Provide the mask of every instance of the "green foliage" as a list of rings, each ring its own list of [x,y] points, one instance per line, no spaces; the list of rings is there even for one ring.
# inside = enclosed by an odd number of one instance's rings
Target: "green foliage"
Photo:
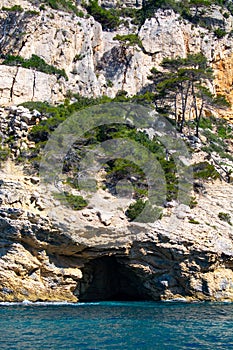
[[[66,181],[64,182],[67,184],[71,187],[75,189],[80,189],[77,178],[71,177],[67,177]]]
[[[25,12],[27,15],[34,16],[38,16],[39,14],[39,12],[34,10],[29,10]]]
[[[189,205],[191,209],[195,208],[196,207],[198,203],[196,199],[196,197],[191,197],[190,200],[190,204]]]
[[[188,111],[191,107],[190,102],[195,113],[196,132],[196,136],[198,136],[199,124],[202,114],[204,104],[211,104],[213,101],[213,97],[209,90],[203,84],[204,81],[213,80],[213,70],[208,66],[206,57],[200,53],[195,54],[190,54],[185,58],[178,57],[173,59],[166,58],[162,61],[161,65],[165,72],[152,67],[151,74],[148,78],[153,82],[152,84],[154,92],[154,101],[156,109],[159,113],[168,114],[173,114],[180,132],[182,132]],[[181,106],[181,112],[178,112],[177,106]],[[202,100],[200,105],[197,100]]]
[[[178,14],[183,18],[189,21],[195,25],[198,25],[210,29],[209,25],[208,16],[207,18],[203,15],[208,11],[212,11],[211,6],[215,4],[221,6],[224,10],[228,10],[233,15],[233,6],[232,1],[208,0],[186,0],[182,1],[170,0],[146,0],[148,1],[143,1],[142,8],[134,11],[131,15],[134,24],[142,25],[146,19],[150,18],[155,17],[155,12],[159,9],[171,9]],[[229,16],[227,11],[222,15],[226,18]]]
[[[183,17],[187,19],[192,19],[192,17],[190,13],[190,6],[189,1],[185,1],[165,0],[158,0],[156,1],[152,0],[148,0],[143,2],[142,8],[135,13],[135,17],[134,22],[140,25],[142,25],[148,17],[149,18],[154,17],[155,13],[158,9],[171,9],[178,13]]]
[[[55,67],[46,63],[43,59],[38,56],[34,55],[32,55],[30,59],[25,59],[19,56],[7,55],[5,59],[2,64],[4,65],[13,66],[20,66],[24,68],[32,68],[45,73],[48,74],[54,74],[59,76],[63,76],[67,81],[69,79],[68,78],[64,70],[65,69],[58,69]]]
[[[217,130],[218,136],[223,139],[228,139],[233,136],[232,134],[232,130],[230,126],[226,126],[222,125],[218,127]]]
[[[231,160],[229,161],[233,161],[233,157],[230,151],[228,150],[226,140],[231,140],[233,137],[233,129],[231,125],[226,120],[218,118],[211,117],[210,119],[212,123],[212,131],[209,130],[211,129],[203,128],[202,134],[208,139],[209,145],[207,146],[202,147],[202,150],[210,154],[215,151],[221,158],[225,158]]]
[[[139,215],[141,213],[145,206],[145,201],[140,198],[134,203],[130,204],[129,208],[127,209],[125,213],[126,215],[130,220],[131,221],[135,220]]]
[[[225,146],[225,145],[224,141],[220,138],[219,138],[218,134],[214,132],[207,129],[203,131],[204,136],[207,137],[208,141],[212,144],[217,143],[215,144],[223,147]]]
[[[115,102],[125,102],[130,101],[130,97],[129,99],[127,91],[123,90],[119,90],[116,95],[116,97],[112,100]]]
[[[147,106],[152,106],[154,99],[154,94],[152,92],[148,91],[143,94],[139,94],[132,97],[132,102],[140,104]]]
[[[84,57],[84,55],[82,54],[76,54],[73,60],[73,62],[81,61]]]
[[[112,29],[116,29],[120,25],[120,21],[119,15],[116,10],[112,9],[107,10],[98,5],[98,0],[90,0],[88,5],[85,5],[86,8],[89,14],[93,16],[97,22],[101,23],[104,30],[109,29],[114,30]]]
[[[67,193],[54,193],[54,198],[58,199],[64,205],[68,203],[69,206],[74,210],[81,210],[87,206],[88,204],[88,202],[81,196],[79,196]]]
[[[216,107],[222,108],[226,107],[230,107],[231,105],[227,99],[226,100],[226,96],[218,94],[214,99],[213,102]]]
[[[2,7],[2,11],[15,12],[22,12],[24,11],[22,7],[19,5],[15,5],[9,8],[4,6]]]
[[[114,175],[114,176],[117,180],[117,181],[128,176],[142,176],[144,175],[142,170],[135,164],[125,159],[116,159],[116,160],[108,162],[109,167],[108,174],[110,175]]]
[[[208,129],[212,130],[213,127],[211,118],[204,118],[204,117],[200,119],[200,122],[199,127],[203,129]]]
[[[213,96],[210,90],[206,87],[208,82],[212,82],[214,78],[212,69],[208,65],[207,59],[203,54],[200,53],[196,54],[190,54],[185,58],[178,57],[171,59],[165,58],[161,64],[163,70],[162,72],[155,68],[150,69],[152,74],[148,77],[152,82],[151,88],[154,90],[154,102],[157,112],[167,115],[173,115],[177,124],[178,129],[181,133],[189,115],[189,111],[193,109],[194,115],[195,135],[199,137],[199,129],[203,123],[203,112],[206,107],[228,108],[230,105],[225,96],[221,95]]]
[[[60,105],[56,107],[49,104],[45,102],[28,102],[21,105],[32,110],[37,110],[49,119],[43,120],[37,125],[33,126],[33,127],[29,134],[29,139],[37,143],[43,144],[43,142],[47,141],[50,134],[54,131],[57,126],[61,123],[68,117],[69,113],[68,109],[64,105]]]
[[[228,160],[233,161],[233,156],[231,154],[224,151],[223,147],[216,143],[211,143],[210,146],[206,146],[202,147],[202,150],[207,153],[210,154],[213,152],[216,152],[219,156],[220,157],[224,159],[230,159]]]
[[[226,139],[226,138],[231,139],[233,138],[233,127],[231,123],[230,125],[228,121],[222,118],[215,118],[215,126],[219,137]],[[222,137],[221,135],[222,133]]]
[[[197,7],[202,6],[210,6],[212,3],[212,1],[208,0],[190,0],[189,3],[191,6],[199,6]]]
[[[169,200],[177,198],[178,190],[178,186],[177,171],[175,163],[173,159],[168,160],[167,162],[164,147],[157,139],[150,140],[149,136],[146,133],[136,130],[136,128],[125,125],[114,124],[110,125],[103,125],[98,128],[95,135],[91,134],[93,138],[100,142],[106,141],[107,139],[122,138],[127,139],[127,138],[131,139],[147,148],[150,152],[155,154],[165,174],[167,191],[167,200]],[[135,194],[135,198],[147,196],[148,188],[143,170],[133,163],[124,159],[118,159],[107,162],[108,183],[115,185],[120,180],[124,178],[128,179],[130,182],[132,176],[137,178],[137,183],[132,182]]]
[[[145,175],[142,169],[136,164],[126,159],[118,159],[107,162],[107,168],[106,166],[107,174],[106,183],[107,187],[112,187],[116,188],[118,182],[123,179],[128,179],[131,183],[133,187],[134,191],[134,198],[139,198],[144,197],[148,195],[148,187],[146,181]],[[137,180],[132,182],[131,179],[132,177]]]
[[[200,222],[194,219],[189,219],[189,223],[196,224],[200,224]]]
[[[131,34],[123,35],[117,34],[113,39],[113,40],[117,40],[122,43],[126,45],[127,46],[132,46],[139,45],[137,46],[142,47],[142,43],[137,34]]]
[[[79,17],[84,17],[84,13],[82,11],[78,10],[78,8],[74,5],[73,1],[69,0],[43,0],[43,4],[44,3],[49,6],[53,9],[57,10],[61,10],[69,12],[73,12],[74,13]]]
[[[219,212],[218,216],[220,220],[227,222],[229,225],[232,225],[231,221],[231,217],[230,214],[222,212]]]
[[[224,12],[223,15],[224,18],[228,19],[230,16],[228,12]]]
[[[146,205],[147,207],[147,208],[140,219],[140,222],[146,223],[150,222],[154,222],[154,221],[162,218],[162,209],[158,207],[154,207],[148,202],[150,201],[145,201],[141,199],[139,199],[134,203],[130,204],[129,208],[127,209],[125,213],[126,215],[129,219],[131,221],[135,220],[142,212]]]
[[[4,161],[7,160],[10,154],[10,150],[6,147],[2,146],[0,146],[0,161]]]
[[[216,170],[214,166],[206,161],[202,162],[193,164],[193,169],[194,179],[203,179],[205,180],[212,179],[214,180],[220,178],[220,176],[218,172]]]
[[[66,104],[61,104],[57,106],[51,105],[45,102],[28,102],[21,104],[30,110],[38,110],[42,114],[48,118],[46,120],[42,120],[39,124],[34,126],[30,132],[29,137],[33,142],[40,143],[46,141],[51,133],[69,116],[74,112],[78,111],[90,106],[97,105],[102,103],[109,102],[109,99],[106,99],[105,96],[96,99],[92,98],[84,97],[78,94],[70,94],[69,92],[70,97],[74,98],[76,100],[74,103],[65,105]]]
[[[214,30],[214,32],[215,36],[219,39],[223,38],[227,33],[226,31],[220,28],[218,28]]]
[[[112,85],[114,85],[112,81],[108,79],[106,82],[107,87],[111,87],[110,88],[114,86]]]
[[[210,154],[215,151],[221,158],[226,158],[232,161],[233,161],[233,157],[231,153],[228,151],[227,146],[226,140],[231,140],[233,137],[233,128],[225,119],[219,118],[210,117],[211,123],[211,128],[203,127],[203,129],[202,134],[206,137],[209,144],[210,145],[202,147],[202,150]]]

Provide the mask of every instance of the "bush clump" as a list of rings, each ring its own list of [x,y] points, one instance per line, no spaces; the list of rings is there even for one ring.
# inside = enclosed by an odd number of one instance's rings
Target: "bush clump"
[[[229,225],[232,225],[231,221],[231,217],[230,214],[222,212],[219,212],[218,216],[220,220],[227,222]]]
[[[74,13],[79,17],[84,17],[84,13],[82,11],[78,10],[78,8],[74,5],[72,1],[68,0],[43,0],[44,3],[50,7],[55,10],[61,10],[69,12],[73,12]]]
[[[203,179],[205,180],[212,179],[214,180],[220,178],[220,176],[218,172],[216,170],[214,166],[206,161],[198,163],[196,163],[194,164],[193,169],[194,179]]]
[[[226,31],[220,28],[218,28],[214,30],[214,32],[215,36],[219,39],[223,38],[227,33]]]
[[[126,215],[129,219],[131,221],[135,220],[142,212],[145,207],[146,206],[147,206],[146,210],[140,218],[140,222],[146,223],[155,221],[162,218],[162,209],[158,207],[155,207],[150,204],[148,200],[147,201],[141,200],[143,199],[139,199],[134,203],[130,204],[129,208],[127,209],[125,213]]]
[[[88,204],[88,203],[83,197],[79,195],[75,195],[68,193],[55,193],[54,196],[54,198],[58,199],[64,205],[68,203],[69,206],[74,210],[81,210],[87,206]]]
[[[98,5],[98,0],[91,0],[88,5],[85,6],[89,14],[94,17],[95,20],[101,24],[104,30],[108,30],[108,29],[112,30],[116,29],[119,25],[120,24],[120,20],[119,15],[116,10],[112,9],[107,10]]]
[[[38,125],[33,126],[29,134],[29,138],[36,143],[40,143],[42,141],[47,141],[50,134],[69,116],[74,112],[81,110],[90,106],[97,105],[105,102],[105,98],[106,97],[96,98],[91,98],[80,96],[82,95],[74,94],[72,96],[76,101],[70,105],[68,98],[65,103],[57,106],[51,105],[46,102],[26,102],[21,104],[30,110],[37,110],[47,118],[46,120],[42,120]],[[106,102],[108,102],[107,98]]]
[[[137,46],[142,47],[142,43],[140,39],[137,34],[131,34],[123,35],[117,34],[113,39],[113,40],[117,40],[122,43],[123,43],[127,46],[132,46],[139,45]]]
[[[15,5],[9,8],[4,6],[2,7],[2,11],[15,12],[22,12],[24,11],[22,7],[19,5]]]
[[[130,204],[129,208],[127,209],[125,213],[126,215],[129,219],[131,221],[135,220],[142,211],[144,209],[145,205],[145,201],[144,201],[140,198],[134,203]]]
[[[7,160],[10,154],[10,150],[8,148],[0,146],[0,161],[4,161]]]
[[[200,222],[194,219],[190,219],[189,222],[189,223],[194,224],[200,224]]]
[[[24,68],[32,68],[37,70],[38,71],[43,72],[47,74],[53,74],[64,77],[67,81],[68,79],[64,69],[59,69],[53,66],[46,63],[43,59],[36,55],[32,55],[31,58],[27,59],[22,58],[21,56],[7,55],[5,59],[2,64],[4,65],[13,66],[20,66]]]

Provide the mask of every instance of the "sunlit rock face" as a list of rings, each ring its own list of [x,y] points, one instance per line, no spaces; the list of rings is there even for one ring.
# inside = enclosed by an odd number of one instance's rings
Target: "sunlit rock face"
[[[46,301],[135,300],[168,300],[178,298],[189,300],[233,300],[233,284],[232,259],[233,255],[232,226],[218,218],[219,208],[232,213],[231,204],[233,200],[232,184],[218,182],[206,184],[206,193],[199,195],[198,204],[192,211],[187,206],[176,204],[168,208],[164,208],[164,216],[153,224],[130,223],[123,212],[115,205],[116,198],[109,196],[107,209],[112,215],[107,224],[102,219],[107,211],[98,207],[100,203],[96,202],[89,208],[76,212],[57,203],[54,198],[38,186],[39,178],[23,174],[21,167],[16,166],[10,161],[1,172],[0,191],[1,204],[0,217],[0,301],[40,300]],[[52,216],[47,214],[52,205],[57,209]],[[189,221],[193,217],[200,222],[195,225]]]
[[[60,69],[64,69],[68,77],[67,82],[63,77],[56,75],[45,75],[40,72],[27,71],[13,67],[0,65],[0,103],[5,105],[24,102],[28,100],[41,101],[45,100],[53,103],[63,101],[68,90],[69,91],[87,96],[99,96],[105,94],[113,98],[119,90],[126,90],[130,96],[147,90],[151,82],[147,79],[153,66],[158,68],[163,58],[167,57],[171,58],[179,56],[186,57],[188,53],[194,53],[201,52],[205,54],[210,64],[214,68],[215,80],[211,88],[213,92],[225,93],[231,102],[233,98],[232,87],[232,52],[233,40],[231,35],[227,34],[219,39],[214,33],[214,29],[220,26],[226,33],[230,33],[233,22],[232,16],[224,17],[218,7],[213,7],[210,13],[206,13],[204,18],[211,30],[194,25],[181,18],[171,10],[158,10],[153,18],[147,19],[139,29],[134,25],[127,27],[121,24],[117,31],[103,31],[101,25],[92,18],[82,18],[66,12],[53,10],[47,6],[46,10],[40,11],[31,2],[18,0],[18,1],[5,0],[4,6],[20,5],[25,11],[16,13],[5,11],[0,11],[0,31],[1,49],[3,54],[19,55],[28,60],[33,54],[41,57],[47,63]],[[123,35],[137,32],[143,46],[133,45],[125,45],[114,39],[117,34]],[[113,1],[102,1],[102,6],[119,6]],[[137,6],[137,1],[124,1],[125,6]],[[229,118],[233,117],[230,109],[226,114]],[[33,10],[37,12],[33,14],[28,10]],[[138,1],[138,7],[142,3]]]
[[[119,8],[123,7],[136,8],[140,8],[142,5],[143,1],[141,0],[120,0],[122,1],[114,0],[98,0],[98,4],[106,8]],[[81,4],[81,0],[76,0],[77,5],[78,4]],[[89,0],[87,0],[86,3],[89,3]]]
[[[116,205],[116,198],[108,193],[100,192],[106,205],[100,209],[97,201],[77,213],[59,203],[44,189],[39,187],[40,179],[10,161],[1,165],[0,182],[0,301],[69,301],[112,300],[167,300],[171,299],[233,301],[233,258],[232,225],[220,220],[218,215],[222,208],[232,216],[233,191],[232,184],[219,181],[198,185],[206,191],[194,195],[198,197],[198,205],[192,209],[175,202],[169,207],[163,208],[163,217],[153,224],[142,224],[129,222],[122,207],[122,200]],[[14,105],[27,101],[47,101],[51,103],[61,103],[68,94],[77,93],[88,97],[106,95],[113,97],[121,90],[125,90],[130,96],[150,89],[151,81],[147,79],[152,67],[158,68],[164,58],[186,57],[190,53],[203,52],[216,73],[214,82],[210,87],[212,92],[225,94],[233,104],[232,76],[232,58],[233,38],[229,33],[232,28],[232,17],[225,18],[216,6],[206,18],[207,24],[212,26],[212,30],[191,24],[172,11],[158,11],[139,28],[132,24],[119,26],[115,31],[104,31],[101,25],[90,16],[78,17],[72,13],[54,10],[47,6],[40,11],[33,1],[19,0],[2,0],[1,6],[9,7],[20,4],[24,12],[0,11],[0,43],[1,47],[0,76],[0,111],[1,137],[6,139],[14,135],[15,139],[11,146],[12,158],[19,156],[19,150],[33,148],[34,144],[27,137],[30,129],[39,123],[42,117],[39,112]],[[2,64],[6,55],[18,55],[28,60],[33,55],[40,57],[48,64],[59,69],[64,69],[68,79],[58,74],[47,74],[34,69]],[[124,35],[137,32],[142,45],[127,45],[114,39],[117,34]],[[140,8],[142,1],[121,1],[121,6]],[[119,1],[102,1],[98,3],[106,8],[119,7]],[[214,33],[214,28],[220,26],[228,33],[220,39]],[[223,116],[232,119],[233,111],[229,109]],[[52,204],[56,209],[53,216],[47,214]],[[80,1],[75,1],[80,9],[85,13]],[[197,152],[195,160],[200,161],[202,156]]]

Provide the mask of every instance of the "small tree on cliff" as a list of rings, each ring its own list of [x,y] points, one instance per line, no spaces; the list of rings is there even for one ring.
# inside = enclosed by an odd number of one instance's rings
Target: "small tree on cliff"
[[[180,132],[182,132],[187,116],[193,113],[196,124],[196,135],[198,138],[199,130],[199,125],[203,112],[205,106],[213,106],[217,104],[219,107],[221,103],[227,105],[225,98],[223,97],[216,99],[211,93],[207,86],[207,82],[212,82],[214,78],[212,69],[208,65],[206,57],[203,54],[200,53],[196,54],[189,54],[187,58],[165,59],[161,62],[162,72],[152,67],[151,74],[148,78],[153,81],[154,99],[155,106],[158,112],[170,113],[174,115],[176,123]]]
[[[195,16],[199,16],[198,15],[201,10],[203,10],[203,8],[207,8],[211,5],[212,1],[208,0],[190,0],[189,3],[190,6],[193,7],[191,6],[195,7]]]

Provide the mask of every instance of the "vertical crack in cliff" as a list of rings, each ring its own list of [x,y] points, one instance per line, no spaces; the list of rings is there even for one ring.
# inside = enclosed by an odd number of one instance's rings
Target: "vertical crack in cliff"
[[[16,80],[17,75],[19,70],[19,67],[17,67],[16,70],[16,72],[14,76],[12,81],[12,85],[10,91],[10,100],[12,103],[13,99],[14,91],[14,87]]]
[[[34,100],[36,85],[36,72],[34,69],[33,74],[33,80],[32,95],[32,100],[31,98],[32,102]]]
[[[130,67],[131,59],[132,59],[132,55],[131,53],[128,57],[127,52],[127,50],[125,46],[122,46],[122,48],[121,53],[124,59],[125,64],[125,68],[123,73],[122,90],[124,90],[124,86],[126,83],[127,72]]]
[[[18,51],[19,56],[21,52],[24,47],[25,47],[28,40],[29,37],[30,39],[30,35],[27,35],[25,38],[24,36],[20,47]]]

